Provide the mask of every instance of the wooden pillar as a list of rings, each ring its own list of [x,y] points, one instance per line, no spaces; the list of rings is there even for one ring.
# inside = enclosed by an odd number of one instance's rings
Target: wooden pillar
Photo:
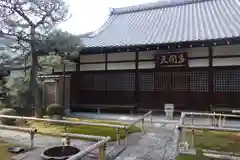
[[[214,99],[213,94],[213,88],[214,90],[213,85],[213,50],[212,45],[208,47],[209,59],[209,64],[208,79],[209,83],[208,87],[209,97],[208,102],[209,100],[209,110],[210,110],[213,104],[213,97]]]
[[[53,65],[52,69],[52,73],[53,75],[55,71],[55,67]],[[25,73],[26,73],[26,72],[25,71]]]
[[[139,107],[140,100],[139,95],[139,51],[136,51],[135,54],[135,96],[137,107]]]
[[[77,73],[78,72],[80,71],[80,62],[81,64],[80,55],[80,51],[77,59],[78,59],[77,63],[78,62],[75,67],[77,68],[75,69]]]
[[[57,104],[61,104],[61,93],[60,88],[59,81],[57,78],[55,81],[55,103]]]
[[[109,70],[108,69],[108,54],[109,53],[105,52],[105,71]]]
[[[81,69],[80,70],[81,64],[81,58],[80,53],[79,51],[78,59],[77,63],[75,67],[76,67],[76,72],[71,74],[71,76],[69,82],[69,104],[70,102],[69,106],[70,108],[70,104],[77,104],[77,100],[78,96],[77,96],[78,94],[77,89],[74,88],[77,86],[74,86],[76,79],[77,78],[79,78],[76,75],[76,73],[79,73]],[[78,76],[80,75],[78,74],[77,74]]]
[[[107,90],[107,86],[108,82],[107,84],[107,79],[108,73],[107,75],[108,71],[108,54],[109,53],[105,52],[105,75],[104,73],[105,77],[105,85],[104,83],[105,89],[104,88],[105,94],[105,101],[106,105],[108,101]]]

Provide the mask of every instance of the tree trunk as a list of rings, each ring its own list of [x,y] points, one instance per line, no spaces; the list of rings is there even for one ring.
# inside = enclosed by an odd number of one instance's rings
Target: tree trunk
[[[40,96],[39,92],[40,93],[38,84],[37,79],[37,67],[38,65],[37,60],[37,56],[36,54],[32,54],[32,64],[30,76],[30,88],[32,92],[33,98],[35,109],[35,117],[40,118],[43,116],[43,110],[41,105],[40,104]]]
[[[31,31],[31,52],[32,62],[30,76],[30,81],[29,86],[30,84],[30,89],[32,92],[33,98],[33,102],[35,109],[35,117],[39,118],[43,117],[43,109],[40,104],[40,97],[38,84],[37,79],[37,75],[38,61],[38,57],[35,45],[36,41],[35,37],[35,33],[36,33],[34,28],[32,28]]]

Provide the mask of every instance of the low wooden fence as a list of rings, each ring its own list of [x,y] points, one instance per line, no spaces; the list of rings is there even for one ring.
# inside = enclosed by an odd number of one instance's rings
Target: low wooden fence
[[[68,159],[69,160],[79,160],[85,156],[87,154],[98,148],[99,148],[99,154],[100,160],[106,160],[105,151],[107,141],[111,140],[110,139],[110,137],[107,137],[107,138],[100,141],[87,148],[79,153],[75,155]],[[152,124],[152,111],[149,111],[149,112],[140,117],[136,120],[124,128],[126,136],[125,143],[126,147],[128,144],[128,132],[130,128],[140,122],[141,124],[141,131],[144,132],[144,119],[148,116],[150,116],[150,124]],[[120,132],[119,128],[117,128],[117,138],[119,141],[117,141],[117,144],[120,145]]]
[[[26,128],[14,126],[0,125],[0,129],[13,130],[19,131],[21,132],[25,132],[29,133],[30,137],[30,148],[33,148],[34,146],[34,138],[35,134],[37,131],[37,129],[31,128]]]
[[[178,130],[179,134],[177,144],[177,151],[176,156],[180,154],[180,147],[179,147],[184,136],[183,129],[190,129],[192,130],[190,146],[189,148],[193,149],[195,144],[194,139],[195,130],[207,130],[220,131],[239,132],[240,132],[240,128],[235,128],[223,127],[225,123],[225,119],[228,117],[240,118],[240,115],[229,114],[213,113],[206,113],[188,112],[182,112],[181,115],[178,125]],[[188,125],[184,124],[184,120],[187,116],[191,116],[191,117],[193,120],[193,116],[207,116],[211,118],[211,126],[202,126],[194,125],[194,121],[192,120],[192,124],[190,125]]]
[[[78,160],[80,159],[88,153],[98,148],[99,148],[99,154],[100,160],[106,160],[106,158],[105,151],[107,142],[111,139],[110,137],[106,137],[89,135],[79,134],[75,134],[67,133],[67,126],[70,125],[81,125],[98,126],[111,127],[116,128],[117,144],[120,145],[120,129],[124,129],[126,135],[125,144],[126,145],[128,145],[128,139],[129,129],[135,125],[140,122],[141,128],[141,132],[144,132],[144,120],[148,115],[150,118],[150,124],[152,124],[152,111],[149,111],[149,112],[140,117],[132,123],[126,126],[122,125],[107,124],[101,123],[81,122],[75,122],[64,120],[58,120],[46,119],[31,117],[16,116],[4,115],[0,115],[0,118],[7,118],[11,119],[28,120],[39,121],[51,123],[62,124],[65,126],[65,133],[59,133],[57,134],[53,133],[50,135],[57,136],[61,136],[71,138],[86,138],[96,140],[98,140],[98,142],[83,150],[77,154],[68,159],[71,160]],[[0,125],[0,129],[9,129],[23,131],[27,132],[26,131],[30,133],[31,145],[32,148],[34,144],[34,134],[38,131],[35,129],[30,128],[25,128]]]
[[[107,142],[112,138],[109,137],[107,137],[90,146],[81,151],[77,154],[72,156],[73,157],[68,158],[68,160],[79,160],[90,152],[96,149],[99,149],[99,159],[102,160],[106,160],[106,146]]]

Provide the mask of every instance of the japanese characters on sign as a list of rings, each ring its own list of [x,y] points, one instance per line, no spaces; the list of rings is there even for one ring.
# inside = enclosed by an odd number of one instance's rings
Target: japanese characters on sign
[[[183,53],[175,53],[163,54],[159,54],[155,55],[156,57],[155,56],[156,60],[156,68],[157,66],[168,65],[186,65],[188,64],[187,53],[185,52]]]

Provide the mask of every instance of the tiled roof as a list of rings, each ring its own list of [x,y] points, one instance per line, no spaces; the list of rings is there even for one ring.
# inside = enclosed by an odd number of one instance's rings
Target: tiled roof
[[[87,38],[83,38],[82,40],[85,47],[98,47],[125,46],[134,45],[157,44],[176,43],[181,42],[206,40],[239,37],[240,35],[240,0],[181,0],[174,3],[168,0],[164,2],[159,2],[129,7],[112,9],[109,19],[100,29]]]

